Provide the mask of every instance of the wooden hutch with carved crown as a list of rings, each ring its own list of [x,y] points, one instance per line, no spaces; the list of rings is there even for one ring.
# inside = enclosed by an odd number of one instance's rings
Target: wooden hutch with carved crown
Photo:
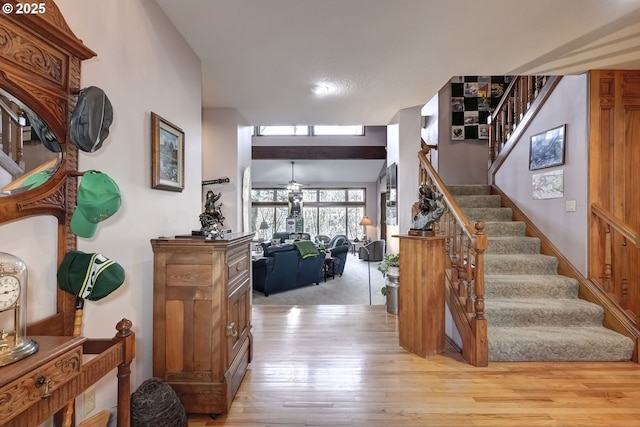
[[[0,226],[38,215],[54,216],[57,221],[57,253],[51,255],[59,266],[67,252],[76,249],[77,241],[69,226],[77,196],[78,150],[70,143],[68,126],[80,86],[81,61],[96,56],[72,33],[53,0],[28,5],[11,0],[5,0],[0,20],[0,96],[4,128],[13,126],[12,121],[20,122],[26,112],[33,129],[39,119],[43,136],[50,138],[53,156],[39,166],[45,166],[51,174],[35,186],[26,184],[28,178],[42,171],[43,167],[29,167],[28,146],[23,144],[21,130],[13,141],[3,132],[0,172],[12,174],[12,182],[3,186],[0,198]],[[34,427],[53,417],[56,425],[70,425],[74,420],[64,410],[79,394],[117,367],[118,395],[117,426],[130,426],[130,366],[135,354],[135,336],[131,330],[131,322],[124,318],[116,325],[117,333],[112,339],[91,339],[74,335],[75,296],[60,290],[53,276],[50,285],[56,287],[56,313],[26,326],[26,334],[39,346],[36,352],[0,368],[0,425]],[[3,242],[0,247],[3,252],[11,249],[11,242]]]

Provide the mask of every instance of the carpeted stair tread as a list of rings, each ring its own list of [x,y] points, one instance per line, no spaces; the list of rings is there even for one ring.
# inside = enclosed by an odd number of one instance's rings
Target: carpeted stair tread
[[[544,361],[626,361],[630,360],[634,347],[633,341],[627,337],[602,327],[520,327],[516,328],[504,327],[494,327],[488,326],[489,358],[490,362]]]
[[[497,208],[478,208],[462,207],[461,209],[472,223],[479,220],[485,221],[511,221],[513,216],[511,208],[505,208],[501,207]]]
[[[447,188],[451,194],[455,196],[470,195],[488,195],[490,192],[490,187],[487,185],[458,185],[454,186],[447,186]]]
[[[521,221],[485,221],[485,225],[484,232],[487,236],[491,237],[508,236],[524,236],[526,231],[526,224]]]
[[[488,236],[488,244],[486,253],[501,254],[540,254],[540,239],[534,237],[520,236]]]
[[[481,220],[485,223],[484,232],[487,236],[488,246],[484,256],[485,285],[484,310],[488,331],[489,358],[490,362],[505,361],[624,361],[631,359],[634,349],[634,341],[603,326],[604,310],[600,306],[578,298],[579,285],[577,280],[558,274],[558,261],[556,257],[540,254],[540,239],[526,236],[526,224],[521,221],[513,221],[512,209],[500,207],[500,197],[491,195],[489,186],[468,185],[447,187],[471,223]]]
[[[498,298],[502,299],[509,298],[578,298],[579,283],[575,279],[560,275],[485,275],[485,299],[489,299]]]
[[[456,201],[460,207],[468,208],[501,208],[501,197],[498,195],[465,195],[463,196],[457,196]]]
[[[544,326],[565,327],[580,326],[602,326],[604,311],[600,306],[583,300],[575,299],[521,299],[510,298],[485,300],[485,315],[488,326],[502,326],[521,327]]]
[[[493,254],[487,253],[484,258],[485,262],[485,274],[532,274],[536,275],[553,274],[557,274],[557,268],[558,262],[556,257],[538,254]]]

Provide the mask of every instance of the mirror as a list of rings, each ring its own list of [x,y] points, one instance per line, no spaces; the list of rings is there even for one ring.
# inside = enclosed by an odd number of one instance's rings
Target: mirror
[[[40,117],[19,99],[0,87],[0,196],[19,194],[37,187],[47,182],[57,169],[60,164],[61,156],[61,147],[56,136]]]

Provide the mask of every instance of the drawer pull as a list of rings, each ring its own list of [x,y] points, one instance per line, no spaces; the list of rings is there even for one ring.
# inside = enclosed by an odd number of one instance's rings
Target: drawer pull
[[[236,324],[233,322],[231,322],[227,327],[227,336],[230,336],[234,338],[238,336],[238,332],[236,328]]]
[[[44,377],[45,376],[41,376],[36,379],[36,381],[35,385],[38,389],[44,385],[44,389],[42,394],[41,395],[41,399],[48,399],[51,395],[51,393],[49,389],[51,382],[51,380]]]

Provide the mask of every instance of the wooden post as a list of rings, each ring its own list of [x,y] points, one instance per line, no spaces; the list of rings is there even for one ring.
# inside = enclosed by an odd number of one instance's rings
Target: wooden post
[[[403,235],[394,237],[400,237],[400,275],[399,298],[399,338],[400,346],[424,358],[444,351],[445,339],[445,236],[428,237]]]

